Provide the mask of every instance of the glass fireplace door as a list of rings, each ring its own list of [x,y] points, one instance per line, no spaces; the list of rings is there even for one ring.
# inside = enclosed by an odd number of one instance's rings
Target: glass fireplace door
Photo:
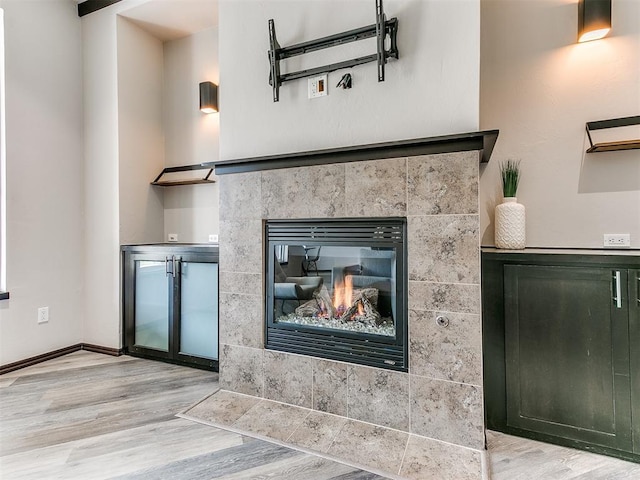
[[[267,348],[404,371],[407,369],[406,328],[406,220],[402,218],[386,219],[336,219],[274,220],[266,222],[267,249],[265,253],[266,287]]]

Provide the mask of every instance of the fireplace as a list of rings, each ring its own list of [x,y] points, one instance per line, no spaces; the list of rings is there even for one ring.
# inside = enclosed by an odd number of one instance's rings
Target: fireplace
[[[406,260],[406,218],[359,218],[344,219],[269,220],[265,222],[266,318],[266,348],[406,372],[408,368],[407,347]]]
[[[478,133],[223,162],[215,165],[220,184],[220,387],[223,394],[238,393],[242,402],[259,401],[245,425],[256,425],[258,434],[370,466],[395,476],[400,471],[415,472],[415,478],[482,478],[481,452],[485,445],[482,379],[482,325],[480,315],[480,230],[478,196],[478,160],[487,161],[498,132]],[[396,263],[392,274],[370,276],[395,277],[395,285],[378,292],[378,312],[382,320],[391,309],[395,332],[354,332],[336,326],[335,320],[328,326],[285,317],[315,297],[319,277],[330,296],[333,277],[364,274],[363,251],[389,256],[394,248]],[[294,284],[280,287],[297,296],[276,306],[276,283]],[[353,247],[338,268],[334,247]],[[310,304],[301,311],[302,316],[321,317],[326,313]],[[395,309],[380,307],[380,298],[395,296]],[[276,281],[276,260],[282,269],[279,278],[300,277],[293,282]],[[351,278],[353,290],[364,289],[358,281]],[[432,470],[437,463],[446,471],[440,475]],[[362,449],[362,438],[375,439]],[[279,426],[291,424],[295,434]],[[419,468],[423,458],[429,467]],[[449,323],[435,320],[445,316]],[[358,446],[346,451],[344,445]],[[317,432],[324,432],[320,442]]]

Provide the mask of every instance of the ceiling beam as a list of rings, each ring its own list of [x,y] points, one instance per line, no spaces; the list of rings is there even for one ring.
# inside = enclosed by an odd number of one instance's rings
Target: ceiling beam
[[[78,16],[82,17],[85,15],[89,14],[118,2],[122,0],[85,0],[77,5],[78,11]]]

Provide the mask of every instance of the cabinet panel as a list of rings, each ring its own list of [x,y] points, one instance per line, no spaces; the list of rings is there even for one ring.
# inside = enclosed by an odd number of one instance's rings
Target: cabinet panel
[[[134,310],[135,314],[134,337],[134,344],[138,347],[144,347],[168,352],[169,348],[169,279],[165,270],[165,261],[137,260],[135,264],[135,291]]]
[[[125,352],[133,355],[214,370],[218,368],[218,247],[193,245],[181,246],[152,245],[148,246],[123,246],[123,342]]]
[[[507,422],[508,426],[614,448],[629,450],[631,446],[631,428],[628,326],[628,310],[616,308],[612,301],[612,270],[607,268],[595,268],[523,265],[505,265],[505,315]],[[626,271],[621,279],[626,286]]]
[[[181,293],[180,354],[196,356],[213,359],[218,359],[218,265],[213,263],[183,262],[181,264]]]

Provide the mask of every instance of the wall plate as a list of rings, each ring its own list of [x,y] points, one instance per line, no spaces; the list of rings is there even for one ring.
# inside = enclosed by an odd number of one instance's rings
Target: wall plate
[[[328,78],[327,74],[318,76],[314,77],[308,79],[308,98],[310,99],[328,95]]]
[[[630,247],[630,234],[604,234],[603,246],[609,248],[626,248]]]

